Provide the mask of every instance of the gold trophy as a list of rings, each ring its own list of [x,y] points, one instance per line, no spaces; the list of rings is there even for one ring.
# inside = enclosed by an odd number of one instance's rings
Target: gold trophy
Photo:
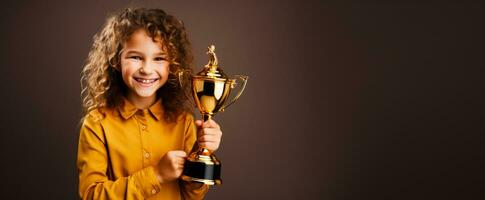
[[[192,77],[193,96],[196,104],[203,117],[204,121],[211,119],[217,112],[222,111],[236,101],[243,92],[247,82],[248,77],[243,75],[236,75],[234,76],[242,81],[242,86],[236,96],[228,104],[224,104],[229,97],[231,90],[235,88],[237,79],[232,79],[223,73],[222,69],[218,67],[218,60],[215,53],[215,46],[211,45],[208,49],[209,61],[202,71],[201,71]],[[197,151],[190,154],[185,163],[184,170],[181,178],[186,181],[193,181],[203,183],[208,185],[221,184],[221,163],[212,152],[204,148],[199,147]]]

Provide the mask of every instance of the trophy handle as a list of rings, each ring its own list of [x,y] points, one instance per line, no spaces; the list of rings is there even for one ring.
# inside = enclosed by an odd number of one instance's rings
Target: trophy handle
[[[233,99],[227,104],[223,106],[222,105],[221,111],[225,111],[223,110],[231,105],[240,97],[244,90],[245,89],[248,78],[248,76],[242,75],[234,75],[235,78],[242,80],[243,84],[237,95],[236,95],[234,99]],[[236,82],[232,84],[231,85],[231,89],[234,88],[234,85]]]

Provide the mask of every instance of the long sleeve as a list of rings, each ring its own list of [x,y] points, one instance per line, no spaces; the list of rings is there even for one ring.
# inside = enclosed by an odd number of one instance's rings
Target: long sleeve
[[[106,148],[106,142],[103,136],[101,126],[88,116],[81,127],[79,140],[77,164],[79,179],[79,194],[82,199],[145,199],[160,191],[161,186],[151,166],[144,168],[126,177],[121,177],[115,180],[109,180],[108,175],[109,171],[108,162],[108,152]]]
[[[201,183],[193,182],[188,182],[180,180],[181,190],[182,195],[183,199],[190,200],[195,199],[193,200],[203,199],[208,190],[209,186]],[[194,119],[192,115],[188,114],[186,119],[187,129],[185,135],[185,143],[184,150],[188,153],[189,153],[193,150],[197,137],[197,129],[195,125]]]

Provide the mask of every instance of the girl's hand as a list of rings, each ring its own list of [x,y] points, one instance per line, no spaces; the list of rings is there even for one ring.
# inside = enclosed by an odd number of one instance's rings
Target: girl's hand
[[[197,133],[197,137],[198,137],[197,141],[199,146],[203,148],[205,148],[212,152],[216,151],[219,147],[221,139],[222,133],[221,129],[220,131],[220,126],[213,120],[209,120],[205,122],[202,122],[202,120],[196,120],[196,125],[198,130]]]
[[[160,160],[158,164],[155,168],[155,172],[157,175],[157,177],[161,183],[173,181],[179,178],[182,175],[185,159],[187,156],[186,152],[178,150],[176,151],[170,151],[165,154]]]

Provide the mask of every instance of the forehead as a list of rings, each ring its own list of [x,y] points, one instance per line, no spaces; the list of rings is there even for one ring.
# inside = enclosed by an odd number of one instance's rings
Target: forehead
[[[154,50],[158,49],[160,51],[164,51],[163,42],[163,41],[160,36],[158,36],[154,38],[150,37],[147,32],[143,29],[139,29],[135,31],[134,31],[132,35],[127,39],[124,45],[124,48],[133,49],[131,48],[138,49],[149,49]]]

